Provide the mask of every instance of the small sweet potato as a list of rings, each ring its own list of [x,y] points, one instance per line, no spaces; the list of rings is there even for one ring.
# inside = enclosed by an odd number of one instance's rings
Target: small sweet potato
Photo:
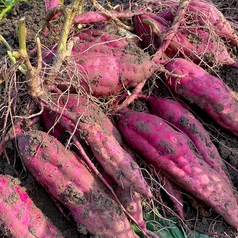
[[[125,238],[123,237],[135,238],[137,237],[132,229],[128,220],[119,205],[106,194],[104,186],[99,179],[90,172],[83,163],[81,159],[77,157],[74,153],[68,150],[56,139],[44,132],[40,131],[30,131],[17,137],[17,143],[20,155],[20,156],[26,167],[35,179],[50,192],[53,196],[64,204],[70,211],[78,226],[83,225],[90,233],[105,238],[118,237]]]
[[[194,103],[206,111],[209,116],[218,124],[232,133],[238,136],[238,99],[236,93],[229,88],[224,82],[218,78],[209,74],[209,73],[199,66],[187,60],[180,58],[175,58],[164,64],[165,68],[174,75],[182,76],[178,78],[174,76],[168,76],[165,80],[170,89],[174,92],[188,100],[189,102]]]
[[[214,208],[216,212],[223,216],[227,223],[228,223],[236,229],[238,229],[238,205],[233,191],[220,174],[211,168],[203,159],[198,156],[190,146],[190,144],[186,136],[174,129],[157,116],[141,112],[133,112],[128,109],[119,116],[119,129],[125,141],[129,145],[146,160],[152,163],[157,169],[161,169],[172,181],[191,193],[198,198]]]
[[[162,185],[164,190],[165,190],[173,204],[174,207],[177,211],[179,216],[183,219],[184,219],[183,203],[182,192],[181,188],[178,185],[171,181],[170,180],[166,175],[160,172],[160,173],[157,174],[160,184]]]
[[[135,220],[140,226],[142,229],[146,229],[146,224],[143,218],[142,200],[142,196],[138,193],[127,188],[123,188],[116,183],[111,176],[110,176],[104,171],[102,171],[102,175],[107,182],[112,186],[119,200],[124,207],[127,211]]]
[[[162,118],[169,123],[189,137],[193,144],[194,144],[197,151],[209,165],[221,175],[227,182],[232,188],[232,184],[226,173],[226,168],[224,163],[216,147],[212,141],[209,134],[198,120],[194,116],[193,114],[178,102],[167,98],[152,97],[148,97],[147,100],[149,103],[151,113],[157,116]]]
[[[0,175],[0,229],[6,237],[29,238],[63,238],[63,236],[59,230],[48,220],[39,208],[38,209],[27,193],[20,185],[20,181],[14,178],[7,175]]]

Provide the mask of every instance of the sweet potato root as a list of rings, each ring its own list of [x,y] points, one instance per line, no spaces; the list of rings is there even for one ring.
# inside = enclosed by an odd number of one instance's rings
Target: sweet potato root
[[[172,125],[177,129],[178,129],[190,138],[192,142],[195,146],[197,151],[209,165],[221,175],[227,182],[232,188],[232,184],[225,171],[226,171],[225,165],[216,147],[212,141],[209,134],[198,120],[194,116],[193,114],[178,102],[167,98],[152,97],[148,97],[147,100],[149,103],[151,113],[157,116],[163,118],[167,122],[168,122]]]
[[[34,237],[43,238],[63,238],[63,236],[59,230],[46,218],[39,208],[37,208],[25,190],[19,185],[20,181],[12,177],[5,175],[0,174],[0,179],[0,225],[1,223],[0,229],[6,237],[29,238],[36,238]]]
[[[149,114],[141,112],[134,112],[127,109],[119,118],[119,128],[124,139],[127,143],[129,145],[146,160],[150,162],[158,169],[162,169],[170,179],[186,190],[190,192],[196,197],[203,201],[214,208],[216,212],[223,216],[227,223],[228,223],[236,229],[238,229],[238,205],[232,189],[228,186],[226,181],[221,177],[219,173],[212,169],[204,160],[197,156],[191,148],[186,136],[181,133],[176,131],[159,117]]]
[[[120,238],[128,237],[132,238],[137,237],[132,229],[128,220],[118,204],[111,199],[104,191],[104,185],[94,176],[93,176],[77,156],[72,152],[66,149],[58,140],[41,131],[30,131],[17,137],[17,143],[21,158],[28,170],[40,184],[47,188],[47,189],[53,196],[64,204],[71,211],[72,215],[79,226],[82,225],[92,234],[107,238],[116,237]]]
[[[209,116],[218,124],[232,133],[238,136],[238,99],[235,92],[234,92],[223,82],[218,78],[209,74],[203,69],[199,66],[187,60],[180,58],[174,58],[164,65],[167,70],[172,73],[182,77],[177,78],[172,76],[168,76],[165,80],[170,89],[174,92],[188,100],[189,102],[194,103],[206,111]]]

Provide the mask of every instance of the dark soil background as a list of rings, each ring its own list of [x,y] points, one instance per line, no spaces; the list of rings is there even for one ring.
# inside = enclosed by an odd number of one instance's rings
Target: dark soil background
[[[14,49],[18,49],[18,42],[15,29],[16,29],[17,21],[22,17],[26,17],[27,35],[27,46],[29,50],[33,49],[35,46],[35,39],[44,24],[45,14],[43,2],[35,1],[30,1],[16,5],[12,11],[2,20],[0,22],[0,33]],[[78,233],[77,228],[62,215],[55,204],[44,189],[39,186],[29,174],[22,180],[22,185],[25,187],[36,204],[44,213],[63,233],[66,238],[87,237]],[[203,121],[206,128],[210,132],[214,142],[217,146],[222,157],[227,163],[228,172],[234,184],[234,188],[238,188],[238,173],[231,166],[238,169],[238,138],[223,130],[208,118],[206,116],[201,110],[194,108],[194,110],[201,120]],[[212,235],[212,237],[238,237],[238,233],[224,222],[223,222],[222,218],[213,213],[209,208],[203,208],[212,215],[208,217],[203,217],[201,210],[197,209],[190,204],[188,199],[185,199],[185,212],[187,220],[197,220],[191,223],[200,231],[207,233],[217,233],[217,235]],[[216,71],[221,77],[234,91],[238,92],[238,70],[225,67],[217,69]],[[219,1],[215,2],[223,9],[225,15],[237,15],[238,3],[234,1]],[[9,174],[18,177],[20,172],[15,168],[7,164],[6,160],[0,160],[0,173]],[[4,45],[0,43],[0,59],[6,55],[6,49]],[[238,56],[237,49],[232,49],[233,54]],[[51,39],[46,39],[46,41],[42,43],[47,45]],[[13,144],[8,146],[11,151]]]

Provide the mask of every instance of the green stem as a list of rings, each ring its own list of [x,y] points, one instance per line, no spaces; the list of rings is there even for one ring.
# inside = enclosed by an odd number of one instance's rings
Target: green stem
[[[17,61],[15,56],[13,55],[15,54],[10,51],[7,51],[7,53],[11,61],[15,64]],[[27,69],[25,65],[23,63],[21,66],[20,64],[18,68],[21,73],[25,75],[27,74]]]
[[[0,36],[0,40],[10,52],[11,50],[12,52],[12,48],[1,34]]]
[[[46,80],[46,84],[51,85],[52,85],[61,66],[65,58],[71,54],[71,49],[67,47],[67,43],[68,37],[73,21],[74,18],[79,9],[82,5],[83,0],[76,0],[70,5],[65,7],[64,12],[65,20],[58,45],[56,54],[48,79]]]
[[[0,16],[0,20],[2,20],[2,19],[5,15],[5,14],[11,10],[13,6],[11,5],[6,6],[3,10],[1,10]]]
[[[26,28],[25,19],[24,17],[22,18],[18,21],[17,35],[19,40],[19,50],[22,56],[25,57],[29,54],[27,54],[26,39],[27,32]]]
[[[74,18],[76,14],[76,13],[80,7],[82,2],[81,0],[75,0],[72,6],[66,7],[65,10],[65,20],[64,25],[62,30],[61,35],[58,46],[57,51],[57,53],[59,53],[63,51],[66,51],[67,47],[66,46],[68,37],[72,24]]]

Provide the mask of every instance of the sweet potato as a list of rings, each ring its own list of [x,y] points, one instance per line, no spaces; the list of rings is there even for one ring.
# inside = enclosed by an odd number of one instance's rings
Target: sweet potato
[[[236,229],[238,229],[238,205],[232,189],[228,186],[226,181],[201,158],[190,148],[190,144],[186,136],[174,129],[157,116],[141,112],[133,112],[128,109],[119,116],[119,129],[124,139],[127,143],[129,145],[146,160],[152,163],[157,169],[161,169],[174,182],[198,198],[214,208],[216,212],[223,216],[227,223],[228,223]]]
[[[238,63],[230,56],[224,43],[211,35],[202,29],[196,27],[190,26],[188,28],[184,27],[177,32],[171,40],[165,54],[171,58],[176,57],[186,57],[190,59],[197,64],[204,60],[207,64],[226,65],[238,68]],[[163,37],[163,33],[169,28],[169,24],[164,20],[160,17],[155,14],[151,13],[134,17],[135,27],[137,33],[142,39],[146,47],[155,48],[152,51],[153,54],[159,46]],[[152,24],[154,25],[153,29],[147,24]]]
[[[180,58],[175,58],[167,62],[164,66],[169,72],[182,76],[178,78],[173,76],[168,76],[165,80],[170,89],[174,92],[188,100],[189,102],[197,104],[200,107],[205,110],[208,115],[218,124],[232,133],[238,136],[238,119],[237,115],[238,111],[238,99],[235,92],[230,89],[224,82],[218,78],[211,75],[199,66],[187,60]]]
[[[211,2],[200,0],[201,1],[194,0],[190,0],[188,8],[186,14],[186,20],[187,18],[190,25],[192,21],[192,23],[199,28],[204,27],[204,26],[209,30],[213,31],[219,36],[231,42],[234,46],[238,47],[238,37],[235,31],[230,23],[225,17],[219,9]],[[160,16],[164,18],[168,21],[172,22],[173,20],[174,15],[178,8],[178,4],[176,3],[177,4],[172,4],[166,8],[166,10],[159,13],[159,17]]]
[[[113,36],[113,43],[108,43],[109,37],[102,37],[103,34],[93,37],[89,33],[87,36],[91,41],[81,40],[79,35],[75,36],[74,46],[71,55],[68,60],[68,64],[64,67],[63,76],[57,78],[58,87],[63,90],[70,88],[72,92],[86,90],[86,92],[98,97],[102,97],[106,98],[118,94],[125,89],[134,87],[146,78],[149,78],[156,69],[156,67],[150,59],[151,58],[133,43],[129,43],[122,49],[120,42],[124,43],[125,39],[120,40],[121,37]],[[51,53],[44,52],[44,59],[46,63],[49,63],[53,56],[54,49]],[[117,49],[115,46],[120,45]],[[86,33],[84,33],[84,39]]]
[[[59,0],[44,0],[45,7],[46,11],[50,10],[60,5],[62,5],[62,2]]]
[[[72,111],[77,110],[77,116],[82,116],[95,118],[95,119],[102,127],[104,131],[106,131],[110,134],[112,134],[119,143],[122,144],[122,139],[120,134],[116,127],[113,124],[109,118],[95,102],[94,104],[91,100],[84,96],[80,96],[76,94],[63,95],[55,94],[51,94],[52,100],[56,103],[59,97],[60,99],[59,103],[62,108],[64,107],[68,110]],[[46,107],[42,114],[42,118],[46,129],[48,131],[52,128],[52,135],[58,139],[65,133],[65,129],[62,124],[57,122],[61,116],[54,113],[48,109]],[[68,123],[70,124],[73,131],[75,126],[72,122],[71,122]]]
[[[181,188],[176,184],[168,179],[168,177],[164,174],[160,172],[160,173],[157,174],[158,176],[159,181],[161,185],[162,185],[164,190],[165,190],[173,204],[174,207],[177,211],[179,215],[183,220],[184,218],[183,203],[182,192]]]
[[[192,18],[196,21],[197,20],[200,25],[204,26],[209,25],[210,29],[215,31],[216,34],[221,37],[225,38],[226,40],[231,42],[234,46],[238,47],[238,37],[236,33],[229,22],[213,3],[210,3],[206,1],[202,1],[192,0],[189,5],[188,11],[188,15],[189,13],[193,13],[193,14]]]
[[[98,161],[102,166],[107,173],[112,176],[115,181],[121,186],[133,189],[138,192],[146,195],[152,198],[152,195],[148,185],[143,177],[143,176],[138,165],[133,159],[129,152],[124,149],[112,133],[113,128],[110,130],[104,127],[103,123],[101,124],[103,116],[101,116],[100,110],[97,110],[96,113],[82,114],[82,108],[77,105],[78,101],[78,96],[74,95],[66,101],[61,97],[58,101],[58,105],[63,108],[65,104],[65,112],[69,111],[74,113],[79,119],[78,121],[74,121],[74,126],[68,119],[63,116],[60,119],[59,123],[66,129],[65,125],[72,125],[72,131],[77,123],[77,130],[75,131],[75,135],[85,140],[90,147],[94,155]],[[88,108],[90,108],[90,103],[93,103],[88,99]]]
[[[135,26],[135,31],[136,33],[142,40],[144,47],[149,47],[151,52],[149,53],[155,53],[155,52],[158,48],[161,42],[161,34],[158,34],[168,29],[169,25],[170,26],[168,22],[161,17],[156,14],[152,13],[145,13],[147,14],[143,14],[136,16],[133,17],[133,22]],[[155,24],[153,26],[149,25],[151,24]]]
[[[127,188],[123,188],[116,183],[112,178],[112,177],[108,175],[105,171],[102,171],[102,175],[107,182],[112,186],[118,198],[124,207],[133,218],[135,219],[142,229],[146,229],[146,225],[144,220],[143,217],[142,202],[142,198],[140,194]]]
[[[17,137],[17,143],[21,158],[27,168],[37,181],[46,188],[54,197],[60,201],[69,209],[73,216],[79,227],[81,225],[85,226],[88,231],[93,234],[104,238],[119,237],[123,238],[128,237],[132,238],[137,237],[132,229],[128,220],[118,204],[109,197],[104,190],[103,184],[94,176],[90,172],[76,155],[72,152],[68,150],[56,139],[41,131],[30,131]]]
[[[0,175],[0,225],[0,229],[6,237],[29,238],[47,238],[45,237],[54,238],[63,238],[63,236],[59,230],[48,220],[39,208],[38,209],[27,193],[20,185],[20,181],[14,178],[7,175]]]
[[[232,184],[226,173],[226,168],[224,163],[216,147],[212,141],[209,134],[205,129],[201,123],[195,118],[193,114],[178,102],[167,98],[152,97],[148,97],[147,100],[149,103],[151,113],[157,116],[162,118],[178,129],[190,138],[192,142],[195,146],[197,151],[209,165],[221,175],[227,182],[232,188]]]

